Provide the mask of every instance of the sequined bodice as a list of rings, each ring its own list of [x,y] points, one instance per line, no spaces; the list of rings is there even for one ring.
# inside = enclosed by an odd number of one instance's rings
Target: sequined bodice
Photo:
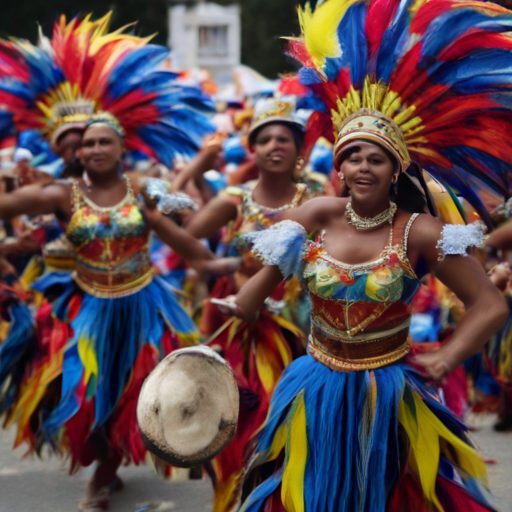
[[[351,265],[340,262],[327,252],[322,239],[317,242],[309,242],[305,257],[306,261],[303,278],[311,299],[312,310],[309,352],[324,363],[336,369],[350,365],[347,361],[354,361],[354,366],[364,360],[368,364],[374,362],[377,367],[403,356],[408,350],[408,330],[411,314],[411,303],[420,283],[407,258],[407,235],[415,215],[407,225],[403,240],[395,244],[392,239],[376,261],[358,265]]]
[[[410,316],[410,304],[420,284],[400,246],[386,248],[378,260],[364,265],[347,265],[336,260],[325,250],[323,243],[310,243],[304,277],[317,317],[315,321],[344,333],[349,336],[376,330],[405,322]]]
[[[295,208],[301,205],[306,199],[306,191],[307,185],[303,184],[298,184],[296,194],[291,202],[278,208],[272,208],[261,205],[255,202],[252,197],[253,187],[249,186],[245,187],[229,187],[227,192],[235,196],[239,196],[238,217],[229,227],[228,234],[228,238],[231,238],[236,249],[241,252],[249,252],[249,248],[244,239],[243,235],[249,232],[260,231],[268,228],[276,222],[275,218],[281,212]]]
[[[82,193],[77,182],[73,181],[73,214],[67,229],[67,237],[75,248],[76,258],[76,267],[75,278],[82,288],[91,293],[101,296],[110,296],[131,291],[148,280],[152,269],[148,248],[149,229],[143,217],[137,200],[133,194],[129,179],[126,178],[128,191],[124,200],[116,206],[106,208],[97,206]]]

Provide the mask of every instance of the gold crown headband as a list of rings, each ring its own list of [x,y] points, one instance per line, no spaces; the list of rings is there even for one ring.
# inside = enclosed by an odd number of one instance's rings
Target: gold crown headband
[[[410,164],[411,160],[403,136],[402,130],[389,118],[384,115],[380,112],[367,109],[360,109],[342,121],[339,127],[339,130],[334,148],[334,161],[336,166],[339,167],[339,157],[346,146],[355,140],[363,140],[375,143],[387,149],[397,160],[399,164],[399,172],[405,171]]]

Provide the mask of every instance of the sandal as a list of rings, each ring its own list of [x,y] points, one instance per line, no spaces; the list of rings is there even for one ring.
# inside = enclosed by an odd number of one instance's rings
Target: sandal
[[[108,509],[110,496],[110,492],[108,488],[102,488],[97,494],[97,495],[90,499],[80,501],[78,505],[78,510],[82,512],[101,512]]]

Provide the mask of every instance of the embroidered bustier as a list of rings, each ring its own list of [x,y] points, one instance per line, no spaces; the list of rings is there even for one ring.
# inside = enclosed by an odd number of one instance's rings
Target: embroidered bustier
[[[389,242],[377,260],[365,264],[349,265],[336,260],[325,249],[323,240],[309,243],[306,250],[303,280],[310,296],[312,307],[310,342],[307,351],[315,358],[333,369],[346,370],[377,368],[395,361],[407,354],[410,349],[409,329],[411,313],[410,305],[420,283],[407,258],[407,237],[411,226],[417,215],[413,215],[408,221],[404,229],[396,223],[391,231]]]
[[[67,237],[75,248],[76,266],[73,276],[78,285],[86,292],[98,297],[109,298],[129,295],[138,291],[151,282],[153,271],[148,249],[149,229],[139,207],[138,201],[134,196],[129,179],[125,177],[127,185],[127,194],[121,202],[111,207],[100,207],[94,203],[81,192],[77,181],[72,182],[73,201],[73,214],[67,229]]]

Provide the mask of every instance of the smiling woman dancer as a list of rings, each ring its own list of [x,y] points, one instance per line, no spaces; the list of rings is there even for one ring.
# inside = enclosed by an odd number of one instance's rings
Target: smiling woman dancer
[[[83,111],[77,118],[85,129],[79,158],[86,172],[83,179],[56,182],[45,187],[27,186],[0,197],[0,218],[11,218],[24,213],[31,215],[54,213],[67,225],[66,235],[75,248],[75,273],[48,273],[39,287],[59,298],[53,303],[54,322],[49,333],[44,331],[23,370],[24,378],[12,405],[7,412],[7,424],[18,423],[17,445],[24,441],[39,454],[47,443],[57,453],[70,455],[72,471],[96,460],[100,463],[87,485],[85,496],[79,505],[80,510],[103,510],[108,507],[109,491],[106,486],[120,487],[116,472],[122,462],[141,463],[146,452],[136,425],[135,407],[142,382],[161,358],[176,348],[199,343],[199,333],[164,281],[153,274],[148,245],[151,231],[188,261],[210,260],[214,256],[202,244],[161,213],[182,209],[192,202],[185,197],[167,194],[158,180],[138,183],[122,173],[122,157],[125,150],[140,150],[169,164],[172,155],[192,153],[200,136],[191,128],[197,122],[202,129],[207,124],[205,118],[189,108],[184,99],[194,96],[196,107],[203,100],[198,92],[175,84],[176,75],[161,70],[160,64],[168,55],[167,48],[146,45],[147,41],[118,33],[105,35],[105,20],[94,22],[87,20],[56,25],[55,45],[63,41],[88,42],[82,54],[76,46],[70,58],[82,55],[67,83],[65,73],[40,49],[18,42],[6,43],[2,50],[16,62],[19,69],[46,77],[53,88],[31,99],[24,95],[25,108],[13,113],[21,129],[28,121],[41,120],[53,107],[55,116],[49,119],[49,131],[63,109],[86,107],[91,111],[99,102],[110,111],[86,115]],[[0,81],[0,90],[21,88],[28,74],[22,73],[17,79]],[[92,89],[97,101],[85,101],[83,94]],[[19,109],[22,100],[9,104]],[[97,51],[89,54],[89,42]],[[83,80],[72,82],[80,74]],[[39,93],[36,86],[30,92]]]
[[[284,220],[263,232],[247,235],[266,266],[240,290],[233,309],[248,321],[282,278],[297,274],[310,294],[312,309],[308,354],[289,365],[273,395],[267,420],[258,435],[256,449],[248,470],[246,492],[254,481],[257,487],[243,501],[243,512],[320,512],[493,511],[486,494],[486,467],[470,444],[465,426],[442,405],[428,381],[441,379],[479,349],[507,318],[507,306],[476,260],[466,254],[467,247],[484,241],[480,226],[445,226],[424,211],[425,203],[420,194],[413,212],[403,209],[400,187],[394,203],[394,182],[407,180],[412,158],[441,178],[457,177],[457,164],[485,179],[497,189],[503,186],[501,170],[511,166],[499,157],[510,154],[511,140],[502,138],[512,127],[509,104],[490,94],[501,90],[510,80],[510,71],[486,76],[502,57],[496,46],[510,47],[512,39],[507,35],[497,37],[494,31],[508,32],[510,13],[492,4],[437,1],[405,3],[394,0],[353,1],[327,0],[312,13],[309,6],[300,11],[303,38],[292,42],[291,52],[305,65],[299,74],[324,104],[314,121],[325,120],[330,111],[335,132],[334,161],[350,192],[350,198],[322,198],[283,215]],[[420,260],[465,303],[466,313],[450,341],[438,351],[404,360],[412,348],[409,335],[410,303],[420,283],[414,271]],[[494,139],[493,126],[497,121],[508,127]],[[469,31],[448,31],[455,19]],[[317,242],[308,241],[307,232],[323,233]],[[486,24],[492,24],[493,33],[485,33]],[[503,154],[495,142],[508,149]]]
[[[20,393],[9,414],[10,421],[18,421],[18,442],[25,440],[39,453],[45,440],[60,452],[71,451],[73,466],[89,464],[97,459],[101,462],[88,486],[81,510],[104,508],[108,502],[108,494],[102,489],[116,480],[116,471],[122,460],[139,463],[143,459],[145,451],[138,433],[134,409],[141,384],[160,358],[176,348],[197,343],[199,337],[192,322],[164,282],[153,274],[148,248],[148,239],[151,229],[186,260],[212,259],[213,255],[199,242],[156,209],[137,199],[136,183],[118,172],[124,145],[121,128],[112,117],[100,114],[94,116],[84,134],[80,160],[87,172],[88,179],[50,185],[41,190],[26,188],[1,198],[0,215],[5,219],[23,211],[31,214],[56,213],[68,220],[67,236],[75,248],[76,267],[73,275],[58,276],[52,284],[50,274],[45,278],[49,285],[59,285],[61,293],[52,310],[60,321],[50,336],[51,347],[45,358],[34,354],[30,374],[21,387]],[[173,201],[180,209],[183,198],[166,195],[164,200]]]

